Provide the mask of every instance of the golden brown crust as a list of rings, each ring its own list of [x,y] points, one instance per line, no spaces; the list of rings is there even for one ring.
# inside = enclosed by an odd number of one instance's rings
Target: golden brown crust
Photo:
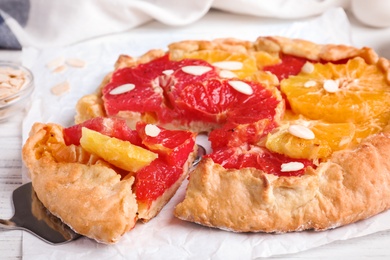
[[[137,204],[131,188],[134,178],[130,178],[124,181],[120,181],[120,175],[98,159],[72,146],[68,147],[63,144],[62,129],[59,125],[35,123],[33,127],[29,138],[23,148],[23,159],[29,171],[34,189],[38,197],[49,211],[60,218],[78,233],[104,243],[114,243],[126,232],[134,227],[136,220]]]
[[[189,170],[196,155],[197,147],[190,153],[185,163],[180,177],[176,182],[151,204],[146,205],[137,200],[132,188],[135,177],[130,174],[123,178],[114,170],[114,166],[87,152],[81,146],[65,145],[61,126],[54,124],[35,123],[31,129],[30,136],[22,149],[23,159],[29,171],[33,186],[38,198],[47,209],[54,215],[58,217],[78,233],[104,243],[114,243],[129,230],[133,228],[138,218],[145,222],[155,217],[177,191],[183,181],[188,175]]]
[[[328,44],[323,45],[300,39],[290,39],[290,38],[274,36],[275,37],[260,37],[256,40],[255,45],[256,50],[261,50],[272,53],[282,53],[299,57],[307,58],[307,59],[315,61],[335,61],[357,57],[361,57],[369,64],[376,64],[378,61],[378,55],[370,48],[365,47],[360,49],[352,46]]]
[[[320,165],[316,170],[309,168],[305,175],[298,177],[277,177],[252,168],[247,168],[239,170],[228,170],[215,163],[210,159],[203,160],[195,171],[191,173],[189,186],[184,201],[176,206],[175,215],[181,219],[212,227],[216,227],[238,232],[279,232],[298,231],[307,229],[324,230],[352,223],[370,217],[390,208],[390,156],[388,152],[390,148],[390,135],[386,132],[369,138],[354,150],[348,150],[335,153],[329,161]]]
[[[203,160],[191,175],[185,198],[175,209],[175,215],[182,219],[199,223],[203,225],[241,232],[284,232],[310,229],[323,230],[354,222],[372,216],[389,208],[390,167],[389,163],[390,139],[388,132],[384,132],[371,137],[352,150],[347,150],[334,153],[331,159],[323,163],[315,170],[310,167],[302,177],[278,177],[250,168],[235,170],[227,170],[208,159]],[[260,37],[253,42],[230,39],[219,39],[212,41],[184,41],[173,43],[168,46],[171,59],[181,59],[188,53],[204,50],[222,50],[234,53],[244,53],[249,55],[263,51],[276,57],[280,57],[284,54],[302,57],[310,60],[335,62],[360,57],[368,64],[376,65],[385,73],[387,81],[390,85],[390,64],[387,59],[379,58],[373,49],[331,44],[319,44],[299,39],[291,39],[283,37]],[[114,68],[132,67],[162,56],[167,53],[161,50],[154,50],[138,58],[123,55],[118,60]],[[142,118],[141,114],[125,113],[124,117],[131,114],[130,121]],[[111,77],[108,75],[105,82]],[[273,81],[272,86],[277,85]],[[176,124],[172,123],[175,129]]]

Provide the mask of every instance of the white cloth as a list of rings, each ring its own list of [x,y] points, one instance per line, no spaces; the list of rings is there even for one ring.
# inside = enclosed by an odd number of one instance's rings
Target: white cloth
[[[228,0],[120,0],[49,0],[24,0],[29,2],[28,20],[25,26],[20,25],[6,10],[0,10],[0,14],[23,47],[32,46],[39,48],[53,46],[62,46],[105,35],[124,32],[154,19],[169,26],[183,26],[198,20],[212,8],[219,9],[223,11],[259,16],[291,19],[308,17],[320,14],[333,7],[347,7],[350,0]]]

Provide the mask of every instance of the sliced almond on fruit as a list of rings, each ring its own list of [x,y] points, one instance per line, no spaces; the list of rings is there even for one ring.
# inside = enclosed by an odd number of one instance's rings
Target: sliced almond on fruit
[[[281,172],[289,172],[296,171],[300,170],[304,168],[304,164],[300,162],[288,162],[290,163],[285,163],[281,165]]]
[[[317,82],[316,84],[316,81],[310,80],[308,81],[304,84],[305,89],[306,88],[308,88],[316,86]]]
[[[241,93],[247,95],[251,95],[253,94],[253,90],[251,86],[248,84],[242,81],[238,81],[238,80],[236,81],[228,81],[228,83],[232,88]]]
[[[166,70],[162,71],[163,74],[167,76],[169,76],[173,74],[174,72],[174,70],[170,69],[168,70]]]
[[[243,68],[243,63],[238,61],[223,61],[219,62],[216,62],[212,63],[212,65],[221,69],[228,70],[239,70]]]
[[[302,125],[290,125],[288,128],[288,132],[293,135],[300,138],[308,140],[314,139],[315,138],[315,134],[307,127]]]
[[[233,72],[229,70],[222,70],[219,72],[219,76],[222,78],[230,79],[235,78],[237,78],[237,75]]]
[[[181,68],[183,72],[187,73],[188,74],[198,76],[202,75],[212,70],[212,68],[207,66],[203,66],[199,65],[200,66],[185,66]]]
[[[124,84],[117,87],[113,89],[108,93],[111,95],[117,95],[125,93],[133,90],[134,88],[135,90],[135,85],[130,83],[126,84]]]
[[[312,73],[313,72],[315,67],[314,66],[311,62],[306,62],[301,69],[301,72],[308,74]]]
[[[339,84],[338,80],[325,80],[323,84],[323,88],[329,93],[334,93],[338,91],[339,89]]]
[[[160,128],[153,124],[147,124],[145,127],[145,134],[151,137],[156,137],[160,134],[161,130]]]

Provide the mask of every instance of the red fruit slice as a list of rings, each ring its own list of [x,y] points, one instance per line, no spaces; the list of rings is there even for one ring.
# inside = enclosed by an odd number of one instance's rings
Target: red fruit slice
[[[102,91],[105,108],[108,115],[115,115],[121,111],[129,111],[144,112],[157,111],[162,109],[163,101],[163,92],[159,85],[158,78],[159,76],[163,75],[162,72],[169,69],[175,69],[176,62],[169,61],[168,55],[158,58],[148,63],[142,64],[136,67],[126,68],[119,69],[113,73],[110,83],[105,86]],[[126,84],[133,84],[135,88],[129,91],[117,94],[113,94],[112,91]]]
[[[293,159],[280,154],[273,153],[264,148],[248,145],[243,145],[239,147],[229,148],[226,147],[216,150],[211,154],[206,156],[212,159],[216,163],[221,165],[227,169],[239,169],[247,167],[252,167],[263,171],[266,173],[273,174],[277,176],[300,176],[304,174],[306,167],[310,166],[314,168],[316,167],[310,160],[302,159]],[[305,168],[295,171],[282,172],[281,169],[282,164],[290,163],[291,162],[299,162],[303,164]]]
[[[143,144],[151,150],[158,153],[159,157],[150,164],[136,173],[136,178],[134,186],[136,196],[140,206],[141,216],[149,214],[144,212],[149,210],[153,202],[161,196],[166,196],[166,193],[171,193],[170,197],[174,192],[171,188],[178,189],[178,184],[182,181],[188,170],[186,162],[190,155],[194,151],[195,141],[195,134],[188,131],[172,130],[168,130],[161,127],[158,136],[150,136],[146,134],[145,127],[148,126],[144,123],[137,123],[137,130],[142,140]]]
[[[204,82],[218,77],[216,69],[206,61],[194,59],[184,59],[175,64],[176,69],[171,75],[166,76],[164,80],[160,80],[160,86],[164,89],[164,93],[169,106],[179,112],[176,118],[184,122],[187,122],[195,120],[213,121],[214,118],[205,107],[209,107],[213,105],[208,96],[207,89],[203,88]],[[210,69],[198,75],[197,74],[192,74],[184,68],[188,68],[191,67],[196,71],[196,66]],[[193,105],[198,106],[194,109]],[[214,107],[217,111],[219,109]]]
[[[275,119],[277,109],[281,101],[270,91],[259,84],[252,82],[247,82],[252,88],[254,93],[251,95],[246,95],[241,93],[235,94],[236,98],[235,102],[231,104],[226,114],[227,118],[226,124],[224,124],[222,128],[212,131],[209,136],[213,149],[226,146],[231,147],[238,146],[244,143],[255,144],[266,134],[276,126]]]
[[[179,180],[184,170],[180,167],[173,166],[166,163],[161,159],[158,158],[149,165],[143,168],[137,172],[135,184],[134,183],[135,193],[138,201],[144,204],[149,205],[159,197],[163,195],[165,191],[171,187],[175,183]]]
[[[82,123],[63,129],[65,144],[68,145],[74,144],[75,145],[80,145],[80,140],[82,133],[81,129],[84,127],[98,132],[105,135],[123,140],[128,141],[133,144],[140,146],[142,145],[142,141],[138,135],[136,131],[130,129],[127,125],[125,119],[113,118],[108,118],[98,117],[86,121]]]
[[[304,64],[306,63],[307,59],[293,56],[289,55],[283,55],[282,59],[281,57],[282,62],[278,64],[270,66],[264,67],[263,69],[264,71],[268,71],[275,75],[276,75],[280,82],[283,79],[287,78],[291,75],[297,75],[301,70]]]
[[[189,154],[193,151],[195,143],[196,134],[188,131],[172,130],[168,130],[160,127],[160,132],[156,137],[148,136],[145,132],[146,123],[141,122],[137,124],[136,128],[139,135],[142,139],[142,143],[148,148],[152,151],[158,153],[160,158],[164,158],[165,161],[170,165],[174,165],[180,167],[185,163],[188,158]]]
[[[182,111],[183,116],[186,120],[191,121],[201,120],[208,122],[222,123],[226,122],[227,117],[227,113],[237,102],[238,92],[234,90],[228,85],[226,80],[214,79],[208,79],[210,80],[189,83],[188,85],[180,84],[182,85],[181,90],[174,94],[174,101],[175,107]]]

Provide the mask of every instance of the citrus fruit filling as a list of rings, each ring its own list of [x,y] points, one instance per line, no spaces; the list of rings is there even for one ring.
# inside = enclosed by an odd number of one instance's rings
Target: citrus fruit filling
[[[309,166],[316,168],[312,160],[304,159],[293,159],[282,154],[274,153],[263,147],[244,144],[242,146],[230,148],[226,147],[215,150],[210,154],[205,157],[211,158],[214,162],[219,164],[228,169],[238,169],[250,167],[258,169],[266,173],[278,176],[301,176]]]
[[[132,130],[128,128],[124,119],[114,118],[94,118],[79,124],[63,129],[64,137],[67,141],[67,145],[75,145],[80,144],[81,147],[90,153],[95,155],[107,162],[118,168],[122,177],[131,176],[135,176],[135,182],[133,188],[139,204],[143,204],[143,208],[148,208],[154,200],[163,195],[165,191],[178,181],[183,174],[185,168],[188,168],[187,161],[194,152],[196,134],[188,131],[178,130],[168,130],[157,126],[139,122],[136,126],[136,130]],[[127,175],[122,173],[123,170],[127,171]]]
[[[278,175],[300,175],[308,165],[315,167],[313,163],[328,159],[336,151],[351,148],[369,135],[381,131],[390,119],[390,112],[385,110],[389,103],[390,91],[383,72],[375,65],[370,65],[360,58],[332,62],[316,62],[286,54],[273,55],[259,51],[252,51],[245,53],[231,53],[221,50],[199,50],[176,53],[174,61],[167,55],[136,67],[121,69],[115,72],[110,83],[103,90],[103,98],[108,115],[115,115],[123,111],[134,111],[143,114],[153,114],[159,123],[166,124],[176,121],[181,125],[187,126],[194,122],[213,125],[213,129],[207,129],[213,152],[208,157],[227,168],[253,167]],[[139,131],[143,145],[154,151],[162,151],[168,162],[180,161],[184,159],[173,149],[167,146],[146,144],[154,137],[145,137],[145,133]],[[234,150],[234,156],[224,158],[223,153],[231,155]],[[304,166],[296,171],[297,164]],[[244,145],[252,148],[243,150]],[[238,150],[246,155],[238,155]],[[286,173],[290,168],[293,173]],[[190,144],[182,143],[183,147]]]
[[[281,90],[285,95],[291,108],[292,113],[299,114],[310,120],[322,121],[323,126],[321,132],[316,134],[318,138],[328,143],[334,143],[331,147],[333,151],[346,148],[345,144],[357,144],[364,138],[370,135],[380,132],[388,123],[390,119],[390,114],[387,108],[390,102],[390,88],[386,81],[384,73],[375,65],[369,65],[361,58],[357,57],[348,61],[344,64],[337,64],[329,63],[323,64],[319,63],[313,64],[311,71],[302,71],[298,75],[289,77],[281,82]],[[344,146],[336,145],[341,142]],[[323,129],[325,125],[328,130]]]
[[[157,154],[138,146],[134,145],[127,141],[123,141],[114,137],[110,137],[84,127],[82,130],[82,135],[80,142],[81,147],[90,153],[98,156],[108,162],[122,169],[132,172],[136,172],[142,168],[150,164],[154,160],[159,156]]]

